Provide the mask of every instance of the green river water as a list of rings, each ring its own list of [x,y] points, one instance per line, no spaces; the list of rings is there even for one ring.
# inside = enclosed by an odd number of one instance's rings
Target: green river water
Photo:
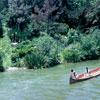
[[[85,68],[85,67],[89,67],[91,69],[95,68],[100,67],[100,60],[91,60],[93,61],[79,62],[81,63],[71,64],[65,64],[57,66],[52,68],[39,70],[33,70],[15,71],[12,72],[12,71],[1,73],[0,74],[0,100],[100,100],[100,76],[99,76],[96,78],[95,78],[82,82],[71,85],[69,84],[69,80],[70,72],[71,68],[76,69],[74,70],[78,73],[80,73],[84,72]]]

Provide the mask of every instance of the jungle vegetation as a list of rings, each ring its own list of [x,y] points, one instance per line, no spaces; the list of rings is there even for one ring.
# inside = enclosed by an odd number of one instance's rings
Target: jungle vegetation
[[[0,63],[0,68],[2,71],[9,66],[16,67],[27,67],[31,69],[45,68],[52,67],[55,65],[66,62],[69,63],[74,63],[87,60],[98,59],[100,58],[100,1],[98,0],[0,0]]]

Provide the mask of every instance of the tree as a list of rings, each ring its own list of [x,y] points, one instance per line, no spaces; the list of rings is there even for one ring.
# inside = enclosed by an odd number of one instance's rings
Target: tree
[[[33,36],[36,36],[38,32],[39,34],[43,32],[44,32],[48,34],[49,34],[50,29],[49,28],[50,25],[52,25],[52,22],[58,19],[59,19],[60,14],[62,13],[64,8],[62,6],[62,1],[58,0],[42,0],[44,1],[38,0],[25,0],[27,1],[23,0],[9,0],[9,15],[10,15],[7,22],[8,27],[10,27],[11,31],[9,35],[11,36],[9,37],[15,36],[15,32],[17,35],[16,35],[18,39],[17,41],[24,39],[24,38],[32,36],[33,33]],[[44,25],[42,24],[45,23]],[[12,33],[13,35],[10,34]]]
[[[5,18],[6,11],[7,13],[8,4],[8,0],[0,0],[0,38],[4,37],[3,36],[3,31],[2,24],[4,23],[6,16]]]

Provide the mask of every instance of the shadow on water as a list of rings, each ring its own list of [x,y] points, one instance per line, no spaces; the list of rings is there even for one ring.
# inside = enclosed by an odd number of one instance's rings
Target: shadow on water
[[[100,66],[100,60],[96,60],[92,61],[89,61],[77,63],[71,64],[63,64],[52,68],[39,70],[29,70],[21,71],[7,72],[0,74],[0,100],[100,100],[100,77],[95,78],[82,82],[77,83],[70,85],[69,82],[70,70],[73,68],[77,73],[81,73],[84,72],[85,67],[89,67],[89,69],[92,69]]]

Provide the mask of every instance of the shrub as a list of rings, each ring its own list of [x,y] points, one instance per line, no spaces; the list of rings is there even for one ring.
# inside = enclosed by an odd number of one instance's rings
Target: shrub
[[[73,29],[69,29],[68,33],[67,34],[67,41],[68,45],[71,44],[78,42],[80,42],[80,37],[77,30]]]
[[[25,65],[23,59],[26,55],[28,53],[32,51],[33,49],[34,51],[34,47],[33,44],[29,41],[24,41],[21,43],[16,47],[15,48],[12,52],[11,61],[12,59],[12,65],[10,66],[17,67],[24,67]]]
[[[94,32],[89,34],[89,35],[82,36],[81,39],[81,54],[83,55],[82,59],[84,60],[91,59],[97,59],[100,55],[100,30],[95,30]]]
[[[78,44],[74,44],[70,45],[67,47],[65,49],[62,53],[62,58],[63,62],[69,62],[67,63],[72,62],[76,62],[80,61],[80,50],[79,49],[80,45]]]
[[[34,38],[32,41],[28,42],[27,41],[20,44],[19,45],[19,46],[14,49],[16,50],[13,50],[12,57],[12,66],[20,67],[20,66],[24,65],[30,68],[36,68],[47,67],[51,67],[59,63],[59,54],[62,50],[64,48],[62,48],[63,46],[51,37],[49,36],[44,36],[42,37]],[[21,65],[21,59],[24,59],[24,63],[22,60],[23,63]]]
[[[46,59],[45,64],[46,62],[46,67],[49,67],[50,65],[50,67],[54,65],[58,64],[59,60],[59,53],[61,50],[60,46],[57,44],[56,39],[55,41],[52,37],[48,36],[43,36],[45,37],[41,37],[37,39],[34,39],[33,42],[35,45],[35,49],[40,53],[46,58],[45,61]]]
[[[69,46],[66,48],[65,49],[62,54],[63,61],[72,62],[76,62],[81,60],[85,60],[98,59],[100,56],[100,30],[98,29],[93,29],[95,30],[89,33],[91,34],[86,35],[80,34],[78,38],[77,35],[78,37],[77,33],[75,37],[75,30],[71,30],[71,32],[68,32],[68,36],[67,39],[68,37],[68,42]]]
[[[45,57],[43,55],[36,51],[29,53],[25,56],[24,61],[25,64],[29,69],[33,69],[38,68],[36,69],[40,68],[45,67]]]
[[[55,22],[51,25],[53,26],[50,26],[50,30],[49,34],[52,36],[54,36],[56,34],[67,35],[68,29],[69,31],[69,26],[67,25],[68,24]]]

